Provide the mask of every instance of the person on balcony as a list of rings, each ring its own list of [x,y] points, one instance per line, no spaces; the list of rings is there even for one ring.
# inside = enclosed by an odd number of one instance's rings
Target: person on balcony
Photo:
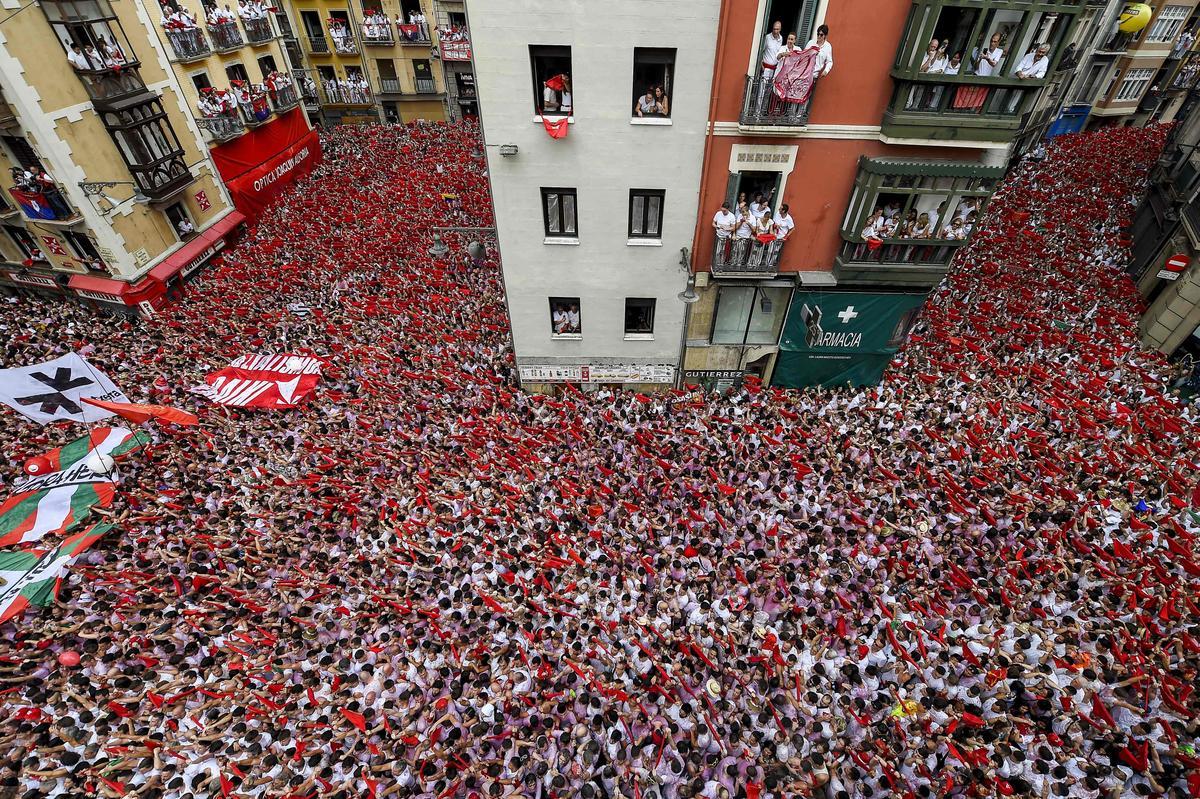
[[[193,224],[188,218],[184,217],[179,220],[176,224],[176,229],[180,238],[184,240],[195,233],[195,228]]]
[[[102,49],[107,63],[114,67],[122,65],[126,63],[126,59],[122,50],[115,40],[115,37],[109,37],[101,36],[100,43]]]
[[[920,73],[933,74],[940,74],[944,73],[948,62],[944,44],[941,44],[937,38],[930,40],[928,47],[920,68]]]
[[[814,80],[827,76],[833,69],[833,56],[832,47],[828,40],[829,32],[829,26],[822,24],[818,28],[815,36],[807,44],[805,49],[817,48],[816,62],[813,71]]]
[[[775,21],[770,32],[764,38],[762,50],[762,77],[764,84],[772,80],[778,64],[779,54],[784,46],[784,39],[782,35],[782,21]]]
[[[911,238],[918,239],[930,239],[936,231],[936,225],[931,219],[930,214],[924,212],[919,215],[916,223],[911,230]]]
[[[573,102],[571,82],[571,78],[567,75],[562,75],[563,88],[561,93],[560,112],[570,116],[573,112]]]
[[[1026,80],[1031,80],[1044,78],[1047,72],[1049,64],[1049,44],[1040,43],[1032,50],[1026,54],[1013,73],[1016,78]]]
[[[963,219],[956,217],[948,225],[944,226],[939,237],[946,240],[962,240],[966,238],[966,233]]]
[[[33,178],[35,190],[41,192],[46,198],[57,219],[66,219],[74,216],[74,211],[60,193],[56,182],[44,168],[36,171]]]
[[[944,74],[949,75],[956,75],[960,74],[963,53],[959,51],[951,55],[944,70]]]
[[[795,227],[794,221],[790,214],[789,205],[785,203],[781,205],[774,218],[775,233],[777,238],[780,242],[787,241]]]
[[[658,85],[655,89],[656,113],[661,116],[665,117],[669,117],[670,113],[670,101],[664,87]]]
[[[716,238],[716,248],[714,260],[723,263],[728,262],[730,251],[731,237],[738,222],[737,217],[730,211],[730,201],[725,201],[714,215],[712,223]]]
[[[991,77],[998,71],[1000,63],[1004,60],[1005,52],[1001,47],[1002,37],[998,31],[992,35],[988,47],[975,53],[975,74],[980,77]]]
[[[93,51],[90,57],[77,43],[73,42],[70,45],[70,50],[67,55],[67,59],[76,70],[87,71],[99,70],[103,69],[103,62]]]
[[[354,42],[347,27],[340,19],[334,18],[329,21],[329,31],[334,43],[335,51],[342,53],[354,52]]]

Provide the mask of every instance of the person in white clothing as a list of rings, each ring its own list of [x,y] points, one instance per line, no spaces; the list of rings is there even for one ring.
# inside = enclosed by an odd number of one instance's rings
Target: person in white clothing
[[[770,32],[764,39],[762,54],[762,77],[765,81],[769,81],[773,78],[778,62],[778,55],[784,44],[781,21],[775,21]]]
[[[1017,67],[1013,74],[1019,79],[1043,79],[1047,73],[1049,62],[1048,54],[1050,49],[1048,44],[1041,43],[1024,57]]]
[[[785,203],[781,205],[774,218],[776,236],[781,241],[785,241],[790,237],[791,233],[795,226],[794,221],[789,212],[789,205]]]
[[[561,95],[560,112],[569,115],[573,113],[573,103],[571,81],[569,77],[564,75],[563,80],[564,87]]]
[[[832,46],[828,41],[829,27],[823,24],[817,28],[816,36],[808,42],[805,49],[818,48],[818,53],[815,61],[813,75],[814,79],[818,79],[828,75],[833,69],[833,59]]]
[[[948,61],[944,47],[940,44],[938,39],[931,39],[919,70],[923,73],[940,74],[945,72]]]
[[[1001,47],[1001,37],[1000,33],[994,33],[991,37],[989,46],[982,51],[976,53],[975,64],[975,75],[982,77],[991,76],[997,72],[1006,52]]]
[[[722,204],[720,209],[714,216],[712,225],[716,232],[717,238],[722,239],[728,239],[732,233],[737,222],[737,217],[730,211],[730,203],[727,201]]]

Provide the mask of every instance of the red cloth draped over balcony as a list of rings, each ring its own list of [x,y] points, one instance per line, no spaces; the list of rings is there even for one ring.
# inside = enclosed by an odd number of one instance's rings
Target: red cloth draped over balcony
[[[309,128],[302,109],[296,108],[263,126],[247,132],[233,141],[220,145],[211,151],[218,169],[238,209],[252,219],[256,218],[270,201],[301,176],[308,174],[320,160],[321,150],[317,134]]]

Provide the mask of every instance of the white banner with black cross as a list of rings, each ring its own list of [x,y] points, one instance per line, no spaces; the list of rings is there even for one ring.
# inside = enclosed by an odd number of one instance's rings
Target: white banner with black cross
[[[113,416],[112,412],[82,402],[82,398],[121,402],[130,402],[121,390],[105,375],[75,352],[40,364],[0,370],[0,401],[32,420],[43,424],[59,421],[95,422]]]

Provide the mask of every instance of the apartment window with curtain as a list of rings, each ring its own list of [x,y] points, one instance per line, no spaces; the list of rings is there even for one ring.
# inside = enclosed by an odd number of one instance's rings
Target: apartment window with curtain
[[[1173,40],[1179,33],[1191,10],[1188,6],[1178,5],[1168,5],[1163,8],[1154,22],[1149,28],[1146,38],[1147,42],[1168,42]]]
[[[1115,101],[1135,101],[1139,99],[1147,88],[1155,73],[1154,68],[1138,68],[1128,70],[1114,98]]]
[[[574,239],[578,238],[576,204],[576,190],[572,188],[541,188],[544,223],[544,230],[546,238]]]
[[[661,190],[631,189],[630,194],[630,215],[628,233],[629,239],[644,239],[657,240],[662,238],[662,213],[665,191]]]

